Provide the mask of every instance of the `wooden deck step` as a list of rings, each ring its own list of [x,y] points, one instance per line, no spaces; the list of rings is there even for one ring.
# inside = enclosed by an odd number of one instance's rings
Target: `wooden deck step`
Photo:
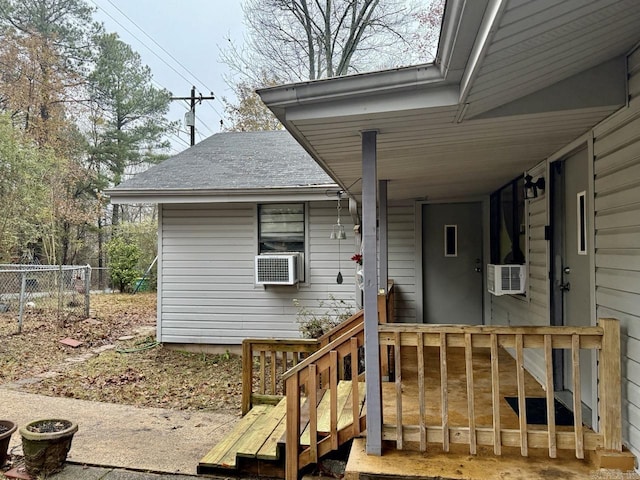
[[[258,419],[251,428],[239,441],[237,445],[237,455],[242,457],[257,458],[259,452],[263,447],[268,439],[272,437],[280,424],[284,425],[286,430],[286,422],[283,421],[286,413],[286,398],[282,398],[278,405],[272,408]],[[264,449],[261,458],[267,460],[278,460],[277,444],[274,444],[272,449],[268,448]]]
[[[286,433],[286,397],[276,405],[256,405],[237,423],[235,427],[226,437],[201,459],[197,469],[199,474],[230,475],[246,474],[250,475],[278,477],[284,474],[284,460]],[[343,381],[338,384],[337,398],[338,414],[338,430],[346,427],[352,422],[352,381]],[[330,394],[324,389],[318,396],[318,428],[320,436],[330,431]],[[309,415],[307,398],[301,398],[301,445],[308,446],[310,437],[308,423]],[[364,383],[359,383],[360,409],[363,407],[365,390]]]
[[[339,413],[337,424],[338,431],[339,430],[351,424],[353,420],[351,396],[352,390],[352,381],[341,381],[338,383],[337,404],[337,410]],[[318,421],[317,429],[319,434],[330,433],[330,395],[324,391],[318,406],[318,411],[317,415]],[[301,445],[308,446],[310,442],[310,435],[309,426],[307,426],[302,433],[300,441]],[[365,384],[360,381],[358,390],[360,407],[362,408],[365,396]]]
[[[279,460],[283,454],[285,445],[286,435],[286,398],[283,399],[285,411],[279,424],[274,429],[270,436],[266,440],[263,445],[257,453],[256,458],[260,460]],[[308,407],[306,403],[307,398],[301,398],[301,409],[307,409]]]
[[[266,405],[259,405],[254,407],[242,418],[231,432],[207,454],[201,460],[198,467],[198,471],[211,467],[219,469],[235,469],[237,464],[236,454],[239,443],[242,438],[253,426],[260,418],[275,407]]]

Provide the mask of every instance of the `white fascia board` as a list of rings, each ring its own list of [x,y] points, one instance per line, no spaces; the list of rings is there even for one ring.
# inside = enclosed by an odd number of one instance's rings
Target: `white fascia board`
[[[441,76],[439,67],[433,64],[426,64],[392,70],[299,83],[256,90],[262,100],[288,130],[293,120],[325,118],[392,112],[408,108],[412,109],[428,107],[448,106],[459,98],[459,88],[455,85],[448,85]]]
[[[286,113],[286,122],[293,122],[311,119],[346,117],[352,117],[362,115],[382,115],[395,112],[457,105],[459,96],[459,89],[456,84],[427,89],[407,89],[402,91],[390,92],[382,95],[358,96],[343,98],[338,101],[317,103],[318,104],[301,104],[289,107]]]
[[[417,87],[443,82],[440,69],[432,63],[381,71],[297,83],[265,88],[257,90],[264,103],[271,107],[285,108],[290,106],[303,104],[334,101],[357,95],[387,94],[398,89],[413,89]]]
[[[240,203],[310,201],[318,201],[329,200],[335,197],[334,193],[341,188],[335,184],[328,184],[324,186],[292,188],[278,188],[235,191],[229,190],[223,191],[219,190],[211,191],[175,190],[112,190],[107,192],[112,204],[138,204],[142,203],[159,204],[211,203]]]
[[[488,5],[474,45],[466,66],[460,85],[460,103],[464,103],[471,89],[473,83],[479,71],[492,39],[499,26],[500,20],[506,7],[507,0],[490,0]]]

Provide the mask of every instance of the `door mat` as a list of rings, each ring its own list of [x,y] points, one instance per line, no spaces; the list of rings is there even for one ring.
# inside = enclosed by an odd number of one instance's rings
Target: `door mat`
[[[547,425],[547,417],[546,398],[542,397],[525,397],[527,424],[542,425]],[[574,422],[573,413],[561,403],[554,399],[555,419],[557,426],[573,426]],[[518,416],[519,414],[518,397],[506,397],[504,398]]]

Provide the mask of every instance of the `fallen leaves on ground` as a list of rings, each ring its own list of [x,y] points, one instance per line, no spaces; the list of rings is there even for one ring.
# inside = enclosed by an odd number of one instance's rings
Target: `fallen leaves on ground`
[[[155,326],[156,312],[156,294],[117,294],[91,295],[91,319],[60,322],[55,316],[36,311],[25,314],[22,333],[18,334],[16,316],[0,315],[0,383],[8,383],[30,378],[50,372],[59,372],[57,376],[24,386],[25,390],[35,393],[106,402],[179,409],[239,411],[241,396],[241,362],[239,356],[181,352],[153,344],[153,337],[147,337]],[[107,350],[83,362],[71,363],[66,361],[107,345],[114,345],[115,349]],[[62,345],[58,341],[67,337],[81,341],[82,345],[76,349]],[[134,335],[131,339],[119,341],[124,335]]]

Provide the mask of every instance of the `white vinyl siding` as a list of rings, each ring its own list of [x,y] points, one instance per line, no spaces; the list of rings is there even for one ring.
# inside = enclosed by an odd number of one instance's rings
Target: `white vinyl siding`
[[[299,336],[293,299],[298,299],[303,305],[312,307],[332,295],[354,306],[353,263],[350,258],[354,250],[353,233],[341,245],[341,267],[345,282],[338,286],[335,279],[338,272],[338,242],[329,238],[336,211],[334,202],[311,202],[308,207],[308,240],[306,266],[307,277],[304,284],[297,286],[256,286],[254,282],[254,257],[257,252],[257,204],[232,204],[162,205],[160,280],[162,291],[159,307],[161,342],[229,345],[240,344],[245,337],[268,338],[272,337],[291,338]],[[352,225],[347,217],[342,219],[348,233],[352,232]]]
[[[411,205],[389,205],[388,210],[388,274],[390,279],[394,280],[396,293],[395,300],[395,321],[399,323],[416,323],[416,286],[415,277],[416,273],[415,258],[415,206]]]
[[[489,323],[494,325],[523,326],[544,326],[549,325],[550,311],[549,299],[548,260],[548,254],[549,243],[544,237],[545,226],[547,222],[547,196],[545,191],[533,200],[526,200],[527,236],[527,248],[525,254],[527,260],[528,278],[528,289],[526,297],[515,295],[491,296],[491,319]],[[542,351],[535,349],[527,349],[525,361],[527,369],[540,381],[544,381],[544,360]],[[544,162],[527,172],[535,178],[546,175]]]
[[[610,317],[619,319],[621,324],[623,440],[634,455],[640,455],[640,100],[637,88],[630,89],[632,97],[629,108],[625,108],[600,124],[594,130],[595,216],[595,256],[596,306],[598,318]],[[637,51],[633,56],[635,68],[629,71],[636,74],[630,78],[640,78],[638,55]]]

